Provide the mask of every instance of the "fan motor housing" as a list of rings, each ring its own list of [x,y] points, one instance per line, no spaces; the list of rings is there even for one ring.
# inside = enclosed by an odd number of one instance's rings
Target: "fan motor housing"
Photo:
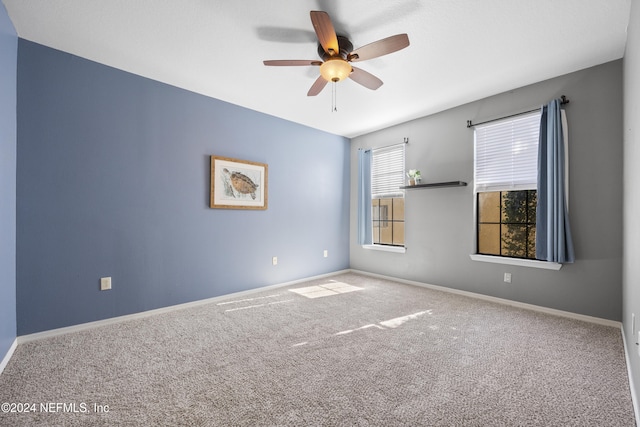
[[[348,56],[353,50],[353,45],[347,38],[343,36],[337,35],[338,45],[340,50],[339,54],[343,59],[347,60]],[[324,61],[325,61],[332,56],[327,53],[324,49],[320,43],[318,46],[318,53],[320,57]]]

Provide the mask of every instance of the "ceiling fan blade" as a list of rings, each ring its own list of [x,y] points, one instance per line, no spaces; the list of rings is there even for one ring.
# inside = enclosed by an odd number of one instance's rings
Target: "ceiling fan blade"
[[[264,65],[269,66],[318,66],[322,65],[322,61],[310,60],[263,60]]]
[[[364,70],[354,67],[352,67],[353,70],[349,77],[356,82],[369,89],[374,90],[378,89],[383,83],[379,78]]]
[[[325,51],[330,55],[338,55],[340,51],[338,41],[334,27],[328,14],[323,11],[311,11],[310,15],[313,26],[319,41]]]
[[[407,34],[396,34],[398,35],[391,36],[366,45],[355,50],[349,54],[348,59],[349,61],[356,62],[370,59],[389,54],[407,47],[410,43]]]
[[[309,90],[307,94],[307,96],[315,96],[319,94],[327,84],[327,80],[325,80],[321,75],[314,83]]]

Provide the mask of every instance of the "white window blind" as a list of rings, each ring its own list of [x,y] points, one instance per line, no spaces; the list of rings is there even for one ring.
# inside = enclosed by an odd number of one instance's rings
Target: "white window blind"
[[[537,189],[537,174],[538,140],[540,124],[540,112],[535,112],[475,127],[475,188],[477,192]]]
[[[390,146],[372,150],[372,165],[371,176],[372,198],[393,197],[401,197],[405,194],[398,188],[404,185],[405,143]]]

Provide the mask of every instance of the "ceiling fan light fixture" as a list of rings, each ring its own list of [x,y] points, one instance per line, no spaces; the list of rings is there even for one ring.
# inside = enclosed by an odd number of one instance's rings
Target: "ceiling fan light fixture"
[[[324,62],[320,67],[320,73],[324,79],[330,82],[337,82],[342,80],[349,76],[352,71],[352,67],[348,62],[338,56],[337,58],[331,58]]]
[[[336,83],[348,77],[355,82],[368,89],[376,91],[383,83],[380,79],[366,71],[350,65],[352,61],[359,62],[389,54],[405,48],[410,45],[407,33],[394,35],[368,44],[353,51],[353,45],[347,37],[337,35],[331,19],[325,11],[311,11],[310,16],[318,41],[317,52],[322,61],[314,60],[267,60],[262,62],[267,66],[320,66],[320,75],[316,79],[307,93],[307,96],[316,96],[321,92],[328,82]],[[335,93],[335,83],[332,87]]]

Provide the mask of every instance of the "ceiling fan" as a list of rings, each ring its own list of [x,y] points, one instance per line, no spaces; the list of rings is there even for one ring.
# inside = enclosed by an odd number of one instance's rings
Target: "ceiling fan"
[[[353,44],[345,37],[337,35],[329,15],[322,11],[311,11],[310,15],[313,26],[319,42],[318,53],[322,61],[314,60],[266,60],[262,62],[267,66],[320,66],[320,75],[308,91],[307,96],[315,96],[319,94],[328,82],[338,82],[348,77],[365,87],[372,90],[378,89],[383,83],[379,78],[366,71],[352,66],[351,62],[358,62],[382,56],[402,49],[409,46],[408,34],[399,34],[382,39],[353,50]]]

